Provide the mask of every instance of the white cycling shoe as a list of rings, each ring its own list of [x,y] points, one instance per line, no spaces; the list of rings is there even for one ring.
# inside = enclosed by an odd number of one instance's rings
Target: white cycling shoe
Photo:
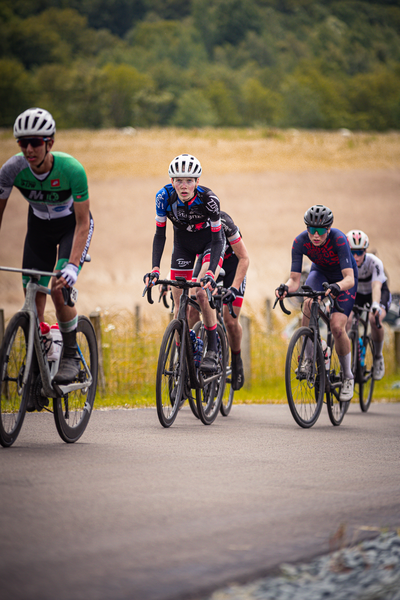
[[[385,373],[385,367],[384,360],[383,356],[379,356],[374,358],[373,369],[373,379],[376,380],[381,380],[383,377]]]
[[[354,392],[354,379],[344,379],[339,398],[341,402],[348,402],[352,399]]]

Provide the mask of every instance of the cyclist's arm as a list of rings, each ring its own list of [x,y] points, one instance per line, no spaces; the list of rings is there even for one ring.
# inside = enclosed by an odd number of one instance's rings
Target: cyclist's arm
[[[234,279],[232,285],[233,288],[239,289],[246,275],[249,265],[249,258],[247,250],[245,244],[241,238],[237,243],[234,244],[234,252],[238,259],[238,264],[236,270]]]
[[[354,276],[354,272],[353,268],[347,268],[342,270],[343,279],[342,280],[337,282],[337,283],[343,292],[350,289],[354,286],[355,282]]]
[[[166,227],[157,225],[155,234],[153,239],[152,262],[152,272],[156,269],[160,270],[161,259],[163,254],[164,249],[166,240]]]
[[[211,245],[210,260],[210,265],[208,271],[211,271],[214,277],[222,253],[224,242],[222,235],[221,228],[217,231],[212,231]]]
[[[372,303],[376,302],[376,303],[380,304],[381,296],[382,283],[378,280],[374,280],[371,284],[372,290]]]
[[[288,280],[286,283],[288,287],[288,292],[292,293],[297,291],[300,285],[301,279],[301,273],[292,271]]]

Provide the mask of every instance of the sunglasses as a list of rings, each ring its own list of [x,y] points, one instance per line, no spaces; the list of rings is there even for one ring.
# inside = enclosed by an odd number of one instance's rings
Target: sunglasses
[[[362,256],[364,254],[364,250],[351,250],[352,254],[358,256]]]
[[[313,227],[311,226],[307,228],[309,232],[313,235],[316,233],[317,233],[321,236],[327,233],[328,229],[323,227]]]
[[[40,146],[44,145],[45,142],[49,141],[50,138],[21,138],[23,139],[18,139],[17,142],[19,146],[25,149],[29,146],[30,144],[32,148],[40,147]]]

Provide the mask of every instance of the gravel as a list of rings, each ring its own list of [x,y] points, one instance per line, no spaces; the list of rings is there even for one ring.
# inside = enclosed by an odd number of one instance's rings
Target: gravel
[[[400,537],[396,532],[382,533],[375,539],[362,542],[355,547],[345,548],[318,558],[307,564],[281,564],[279,576],[262,578],[246,585],[232,585],[213,593],[207,600],[352,600],[400,600]]]

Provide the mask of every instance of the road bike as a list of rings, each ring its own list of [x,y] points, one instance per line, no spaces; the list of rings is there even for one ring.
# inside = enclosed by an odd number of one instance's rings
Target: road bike
[[[17,269],[0,266],[0,270],[21,273],[29,277],[24,305],[10,320],[6,328],[0,351],[0,444],[5,447],[11,446],[16,440],[21,429],[29,402],[36,411],[46,410],[53,412],[56,428],[62,440],[68,443],[73,443],[81,437],[87,427],[92,411],[96,393],[98,366],[98,354],[96,337],[91,321],[84,316],[78,316],[77,335],[77,342],[80,361],[80,369],[75,381],[67,385],[57,385],[53,379],[58,370],[62,351],[55,361],[48,361],[45,341],[41,333],[35,299],[38,292],[50,294],[50,289],[39,284],[40,276],[59,277],[60,273],[45,272],[32,269]],[[73,306],[77,296],[77,289],[63,287],[64,303]],[[49,397],[53,402],[53,410],[49,409]]]
[[[226,374],[226,348],[225,335],[220,324],[217,325],[218,364],[216,372],[210,375],[202,372],[200,360],[198,368],[195,363],[193,343],[190,334],[190,330],[187,318],[187,310],[189,305],[201,313],[201,308],[197,301],[190,297],[189,290],[197,287],[201,287],[201,283],[188,281],[183,277],[177,276],[175,280],[158,280],[157,284],[174,287],[182,289],[179,306],[178,317],[170,322],[165,331],[161,344],[158,361],[156,380],[156,401],[158,418],[163,427],[170,427],[176,419],[179,409],[187,398],[192,411],[205,425],[213,424],[218,414],[224,393]],[[142,295],[147,294],[147,299],[152,304],[151,287],[146,286]],[[203,356],[207,350],[204,344]]]
[[[363,306],[353,305],[353,316],[350,330],[348,334],[351,342],[352,356],[352,370],[355,382],[355,391],[358,396],[361,409],[363,412],[367,412],[370,406],[372,400],[374,385],[374,344],[368,331],[369,321],[369,315],[371,311],[370,304]],[[375,318],[376,325],[378,329],[382,327],[379,321],[379,315],[376,313]]]
[[[309,326],[302,326],[295,331],[290,341],[287,352],[285,368],[285,380],[287,399],[293,417],[298,425],[304,428],[310,428],[316,423],[321,411],[325,394],[328,413],[331,423],[336,426],[340,425],[348,408],[349,402],[340,401],[340,394],[344,379],[338,355],[335,348],[334,341],[330,325],[330,312],[321,298],[325,298],[325,291],[316,291],[304,284],[297,292],[287,293],[286,297],[310,298],[312,300],[310,308],[311,312]],[[329,295],[328,299],[331,307],[335,307],[339,312],[343,312],[336,299]],[[292,314],[286,308],[282,298],[277,298],[274,304],[274,309],[278,301],[283,312],[287,314]],[[321,338],[320,321],[327,329],[326,341]]]
[[[226,380],[224,394],[221,402],[220,411],[224,418],[228,416],[232,407],[234,396],[234,390],[232,384],[232,368],[231,364],[232,360],[231,354],[231,350],[228,339],[226,328],[223,317],[223,298],[228,290],[223,287],[223,283],[217,280],[217,292],[211,296],[210,303],[211,308],[216,309],[217,319],[224,333],[225,339],[227,357],[226,372]],[[203,323],[200,321],[193,326],[197,336],[202,338],[206,344],[206,332]],[[228,308],[230,313],[233,318],[237,318],[232,306],[232,303],[228,303]]]

